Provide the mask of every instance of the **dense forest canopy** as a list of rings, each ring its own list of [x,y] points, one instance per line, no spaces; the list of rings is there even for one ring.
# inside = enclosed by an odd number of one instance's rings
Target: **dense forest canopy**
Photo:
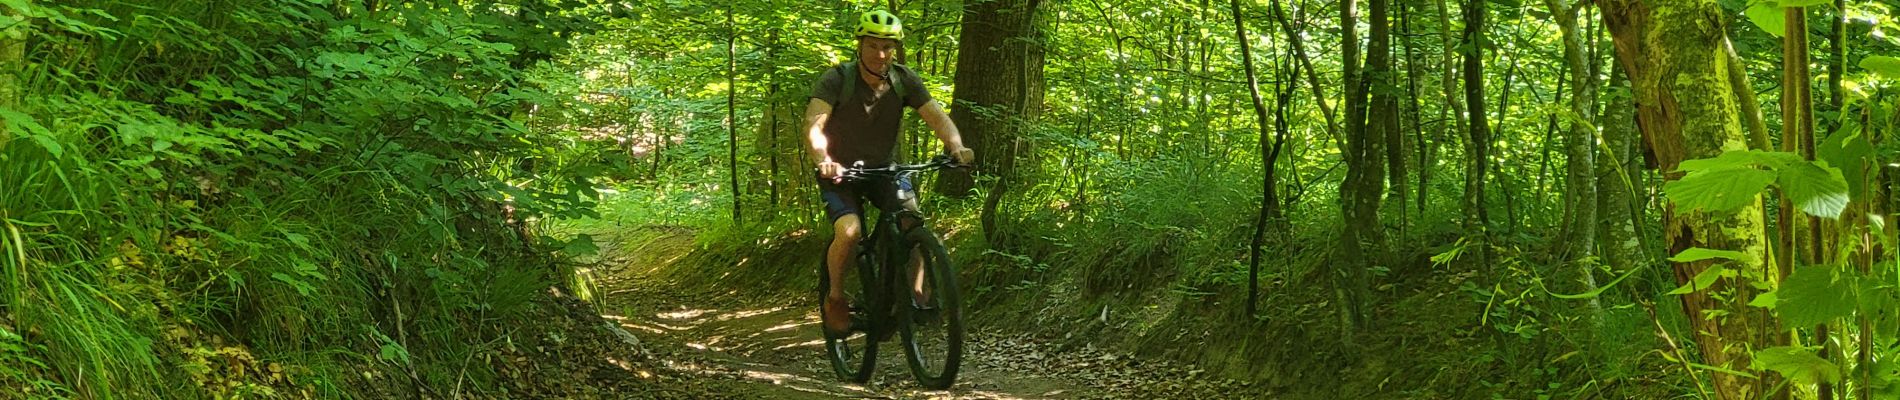
[[[971,331],[1192,365],[1215,378],[1246,382],[1245,397],[1900,398],[1900,228],[1895,225],[1896,144],[1886,140],[1900,121],[1900,5],[1878,0],[1277,0],[647,1],[561,0],[160,2],[0,0],[0,398],[405,397],[649,397],[672,384],[629,366],[614,383],[539,387],[596,326],[648,314],[675,293],[632,282],[644,279],[772,297],[816,313],[811,272],[832,232],[813,172],[806,113],[821,73],[859,56],[853,30],[863,12],[885,9],[904,20],[897,57],[947,111],[976,165],[922,178],[923,210],[958,262]],[[906,110],[896,154],[918,163],[946,150],[930,124]],[[683,271],[632,277],[630,259]],[[588,356],[603,359],[665,365],[664,355]]]

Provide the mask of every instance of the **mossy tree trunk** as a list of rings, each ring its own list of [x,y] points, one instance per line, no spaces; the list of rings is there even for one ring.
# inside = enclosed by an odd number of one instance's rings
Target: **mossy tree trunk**
[[[1680,179],[1681,174],[1672,172],[1685,160],[1712,157],[1724,151],[1748,149],[1747,136],[1743,133],[1739,100],[1729,88],[1727,73],[1732,66],[1723,46],[1726,40],[1722,22],[1730,19],[1715,0],[1606,0],[1599,2],[1622,64],[1632,80],[1641,133],[1666,181]],[[1719,280],[1714,286],[1679,297],[1705,364],[1731,370],[1748,370],[1750,363],[1750,340],[1764,324],[1744,305],[1752,297],[1748,285],[1735,285],[1732,280]],[[1758,196],[1751,204],[1733,213],[1710,213],[1666,206],[1663,217],[1665,245],[1671,254],[1693,247],[1740,251],[1751,254],[1765,254],[1761,202]],[[1718,373],[1712,375],[1718,399],[1755,399],[1765,390],[1760,380]],[[1685,282],[1715,264],[1713,260],[1672,264],[1678,282]],[[1761,261],[1730,261],[1746,280],[1763,278]]]

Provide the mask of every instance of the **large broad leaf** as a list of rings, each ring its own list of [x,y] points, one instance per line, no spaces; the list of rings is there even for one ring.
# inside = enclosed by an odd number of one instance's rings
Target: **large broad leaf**
[[[1816,158],[1840,168],[1848,186],[1850,196],[1865,194],[1865,171],[1873,160],[1874,149],[1869,141],[1862,134],[1863,130],[1856,119],[1847,119],[1839,131],[1827,138],[1816,148]]]
[[[1830,0],[1779,0],[1775,2],[1779,7],[1786,8],[1824,6],[1831,5],[1832,1]]]
[[[1774,172],[1750,168],[1729,168],[1690,174],[1679,180],[1667,183],[1663,188],[1667,196],[1677,205],[1689,209],[1698,209],[1714,212],[1727,212],[1736,210],[1751,203],[1755,198],[1767,185],[1775,180],[1776,176]]]
[[[1785,15],[1782,9],[1769,2],[1757,2],[1744,11],[1749,20],[1764,31],[1778,38],[1784,36],[1785,26]]]
[[[1852,276],[1847,274],[1837,274],[1834,266],[1809,266],[1798,268],[1782,282],[1777,294],[1776,310],[1787,327],[1811,327],[1834,319],[1852,315],[1858,306]]]
[[[1686,263],[1718,258],[1741,261],[1747,264],[1753,264],[1757,262],[1758,258],[1750,254],[1738,251],[1707,249],[1708,248],[1693,247],[1684,250],[1676,255],[1669,258],[1669,261],[1681,263]]]
[[[1716,157],[1687,160],[1680,163],[1676,170],[1693,174],[1697,172],[1709,172],[1726,169],[1762,167],[1769,169],[1778,169],[1786,165],[1804,161],[1801,156],[1791,152],[1772,152],[1749,150],[1723,152]]]
[[[1687,294],[1709,288],[1720,278],[1725,277],[1733,277],[1737,275],[1736,272],[1725,267],[1717,265],[1704,270],[1691,279],[1691,281],[1667,293],[1669,295],[1680,295]]]
[[[1869,56],[1862,59],[1858,65],[1862,68],[1875,74],[1890,79],[1900,79],[1900,58],[1885,56]]]
[[[1778,184],[1800,210],[1808,214],[1829,219],[1837,219],[1845,209],[1849,200],[1847,183],[1840,170],[1826,165],[1825,163],[1803,162],[1789,165],[1779,171]]]
[[[1823,381],[1830,384],[1839,382],[1842,378],[1842,373],[1836,365],[1817,356],[1814,349],[1799,347],[1782,346],[1769,348],[1758,351],[1754,354],[1751,368],[1759,370],[1773,370],[1799,385],[1811,385]]]

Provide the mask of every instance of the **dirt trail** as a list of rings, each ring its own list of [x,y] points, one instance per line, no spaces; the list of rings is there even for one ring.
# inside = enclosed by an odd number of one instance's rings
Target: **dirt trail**
[[[867,385],[849,384],[838,379],[824,359],[816,307],[803,296],[786,296],[782,299],[760,299],[727,287],[698,287],[665,280],[659,266],[627,266],[613,271],[598,271],[604,316],[639,338],[650,355],[647,363],[655,373],[682,377],[678,383],[695,386],[690,392],[733,398],[789,399],[883,398],[892,399],[952,399],[1199,398],[1261,398],[1239,383],[1202,379],[1198,370],[1139,359],[1090,347],[1060,350],[1052,344],[1025,336],[972,328],[966,347],[964,367],[954,388],[944,391],[922,390],[910,376],[896,341],[882,343],[875,377]]]

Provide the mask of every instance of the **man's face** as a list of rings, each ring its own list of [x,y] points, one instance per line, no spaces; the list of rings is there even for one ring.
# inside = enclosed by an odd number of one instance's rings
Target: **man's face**
[[[900,43],[896,40],[866,36],[859,38],[858,54],[862,64],[868,70],[882,73],[894,58]]]

